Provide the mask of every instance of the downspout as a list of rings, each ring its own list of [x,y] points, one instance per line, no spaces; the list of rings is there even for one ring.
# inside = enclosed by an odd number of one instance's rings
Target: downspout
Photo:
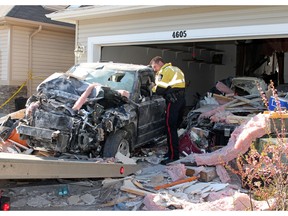
[[[28,65],[27,83],[27,87],[28,93],[27,91],[27,96],[30,96],[32,93],[32,38],[42,30],[42,25],[40,25],[37,30],[35,30],[31,35],[30,33],[29,40],[29,48]]]
[[[78,34],[79,32],[79,22],[77,19],[76,23],[75,34],[75,43],[74,47],[76,48],[78,44],[79,38]],[[74,64],[78,63],[78,59],[74,53]]]

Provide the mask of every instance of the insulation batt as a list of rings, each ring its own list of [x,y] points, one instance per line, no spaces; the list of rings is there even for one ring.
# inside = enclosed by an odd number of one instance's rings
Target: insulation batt
[[[230,113],[232,112],[226,111],[222,111],[224,112],[220,112],[216,113],[210,117],[210,121],[213,122],[226,122],[227,124],[226,120],[227,122],[227,117],[234,114]]]
[[[264,135],[269,133],[269,114],[264,114],[260,113],[253,117],[249,120],[243,123],[235,129],[232,133],[228,142],[226,146],[220,149],[210,153],[198,154],[194,155],[195,162],[199,165],[213,165],[222,164],[230,161],[237,157],[238,155],[243,154],[247,152],[252,142]]]
[[[87,87],[87,88],[82,94],[76,102],[72,108],[74,110],[80,110],[83,104],[84,104],[91,93],[94,87],[100,84],[92,84]]]
[[[217,113],[220,113],[225,111],[225,107],[226,107],[228,103],[221,105],[214,109],[203,113],[199,116],[200,120],[202,118],[209,118]]]
[[[234,93],[234,91],[228,87],[228,86],[223,83],[219,81],[218,81],[216,85],[216,88],[223,93],[229,94]]]
[[[228,111],[224,111],[222,112],[218,112],[211,116],[210,119],[211,122],[223,122],[228,124],[232,123],[243,124],[241,123],[245,122],[251,118],[251,116],[254,116],[254,114],[250,114],[249,116],[238,116],[233,114],[232,112]]]
[[[166,171],[170,176],[173,182],[174,181],[180,180],[186,178],[186,168],[184,164],[177,164],[173,165],[170,165],[166,167]]]
[[[231,182],[231,179],[229,175],[224,167],[225,166],[220,165],[216,165],[216,172],[220,179],[222,183],[226,183]]]

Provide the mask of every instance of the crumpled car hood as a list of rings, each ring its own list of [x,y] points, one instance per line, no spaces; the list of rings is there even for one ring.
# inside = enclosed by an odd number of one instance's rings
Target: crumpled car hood
[[[133,107],[117,92],[107,87],[99,86],[95,86],[87,96],[84,103],[79,110],[72,108],[86,90],[91,84],[67,74],[61,73],[55,73],[42,82],[37,88],[37,94],[29,98],[26,105],[26,115],[17,128],[18,133],[24,138],[27,138],[28,145],[35,148],[39,147],[58,152],[83,153],[92,152],[96,155],[100,154],[101,148],[101,143],[105,139],[104,135],[116,129],[128,124],[131,119],[135,119],[130,115],[136,115],[133,111]]]

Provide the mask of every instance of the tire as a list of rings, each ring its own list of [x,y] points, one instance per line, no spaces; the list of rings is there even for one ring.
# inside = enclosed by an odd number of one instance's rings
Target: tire
[[[128,157],[130,156],[130,146],[131,140],[128,135],[129,135],[127,131],[123,130],[119,130],[109,135],[104,145],[103,153],[103,157],[107,158],[110,157],[115,157],[116,153],[119,152]]]

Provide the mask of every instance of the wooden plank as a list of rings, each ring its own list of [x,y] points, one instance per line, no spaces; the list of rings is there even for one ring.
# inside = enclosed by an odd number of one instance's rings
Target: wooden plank
[[[0,118],[0,124],[4,122],[10,115],[11,119],[20,119],[24,117],[25,115],[25,113],[26,109],[21,109],[21,110],[11,113]]]
[[[148,194],[154,194],[148,191],[142,190],[138,188],[133,184],[131,180],[124,180],[124,182],[123,186],[120,187],[120,190],[130,193],[141,196],[146,196]]]
[[[225,110],[233,112],[239,112],[237,113],[244,112],[251,112],[256,111],[258,113],[262,111],[260,110],[264,110],[267,108],[263,107],[258,107],[244,106],[240,106],[238,107],[226,107]]]
[[[193,181],[198,179],[199,178],[195,176],[191,176],[193,177],[190,177],[176,181],[169,183],[161,185],[154,187],[154,190],[158,190],[163,189],[183,183]]]
[[[233,100],[233,98],[221,95],[217,94],[214,93],[213,96],[215,99],[223,100],[228,102]]]
[[[288,118],[288,114],[284,112],[279,112],[275,111],[277,112],[271,111],[264,111],[264,114],[268,114],[270,115],[269,118],[276,119]]]
[[[251,104],[251,100],[241,96],[235,95],[234,98],[236,98],[243,102],[248,103],[246,104]]]
[[[248,103],[246,102],[241,101],[241,102],[236,103],[229,105],[229,109],[230,108],[243,105]],[[249,104],[251,104],[255,102],[261,101],[262,99],[259,95],[259,98],[256,98],[249,100]]]
[[[136,187],[142,190],[147,191],[153,193],[154,193],[156,192],[152,190],[143,186],[142,184],[135,179],[133,179],[132,182]]]
[[[0,179],[37,179],[66,178],[92,178],[115,177],[123,177],[134,173],[140,169],[140,165],[127,164],[115,163],[109,163],[89,161],[79,160],[50,158],[37,156],[33,155],[15,154],[7,153],[0,153]]]

